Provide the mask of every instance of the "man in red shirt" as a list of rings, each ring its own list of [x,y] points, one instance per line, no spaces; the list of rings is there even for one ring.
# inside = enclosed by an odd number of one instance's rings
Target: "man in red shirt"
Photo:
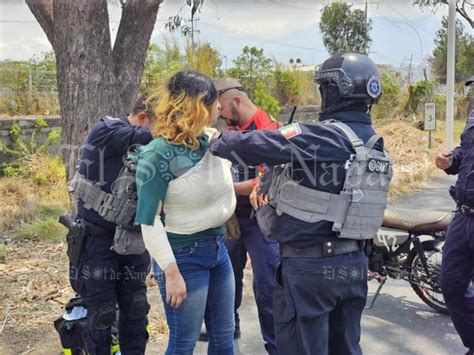
[[[265,348],[269,354],[277,354],[273,322],[273,300],[274,274],[279,261],[278,244],[264,236],[259,227],[256,219],[252,217],[252,207],[249,200],[249,196],[258,181],[258,168],[248,166],[243,163],[232,167],[235,191],[237,196],[236,216],[241,230],[241,237],[237,240],[228,240],[226,244],[232,262],[236,284],[235,315],[236,326],[235,337],[240,337],[240,329],[238,309],[242,301],[243,273],[247,260],[247,252],[250,257],[254,276],[253,287],[259,318],[262,336],[265,342]],[[214,81],[218,93],[218,99],[221,106],[220,118],[226,121],[228,130],[234,130],[245,131],[275,129],[279,128],[278,122],[271,117],[264,111],[253,103],[244,91],[242,84],[235,79],[227,78]]]

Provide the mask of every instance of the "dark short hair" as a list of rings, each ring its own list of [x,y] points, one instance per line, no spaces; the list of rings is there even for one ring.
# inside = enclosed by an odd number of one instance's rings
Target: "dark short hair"
[[[135,115],[139,114],[140,112],[144,112],[147,116],[151,118],[155,117],[155,114],[154,109],[150,104],[149,100],[144,100],[143,95],[139,95],[134,105],[132,110],[132,114]]]
[[[200,95],[204,95],[203,100],[205,106],[210,107],[217,99],[217,91],[215,88],[211,79],[205,75],[195,71],[189,70],[184,70],[176,73],[170,78],[166,86],[172,97],[177,97],[183,93],[187,94],[191,97],[196,97]]]

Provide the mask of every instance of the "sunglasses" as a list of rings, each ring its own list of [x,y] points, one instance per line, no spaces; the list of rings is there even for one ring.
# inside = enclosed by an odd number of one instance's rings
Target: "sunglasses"
[[[241,86],[235,86],[233,87],[226,88],[224,89],[218,90],[218,96],[220,96],[226,92],[233,89],[237,89],[236,90],[244,92],[244,88]]]

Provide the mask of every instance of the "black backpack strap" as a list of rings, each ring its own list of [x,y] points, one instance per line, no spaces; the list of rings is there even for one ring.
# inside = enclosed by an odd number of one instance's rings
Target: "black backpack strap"
[[[368,150],[369,150],[373,149],[378,142],[380,142],[382,152],[384,149],[384,141],[382,137],[377,134],[375,134],[369,139],[365,145]]]

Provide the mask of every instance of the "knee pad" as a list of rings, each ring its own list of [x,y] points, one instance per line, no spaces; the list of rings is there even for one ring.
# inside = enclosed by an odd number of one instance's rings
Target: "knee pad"
[[[150,307],[149,303],[147,301],[146,294],[142,293],[136,293],[132,298],[132,299],[128,316],[130,319],[135,320],[145,317],[148,314]]]
[[[93,318],[93,327],[99,330],[103,330],[108,328],[112,326],[116,319],[116,314],[117,316],[115,305],[107,305],[100,308]]]

